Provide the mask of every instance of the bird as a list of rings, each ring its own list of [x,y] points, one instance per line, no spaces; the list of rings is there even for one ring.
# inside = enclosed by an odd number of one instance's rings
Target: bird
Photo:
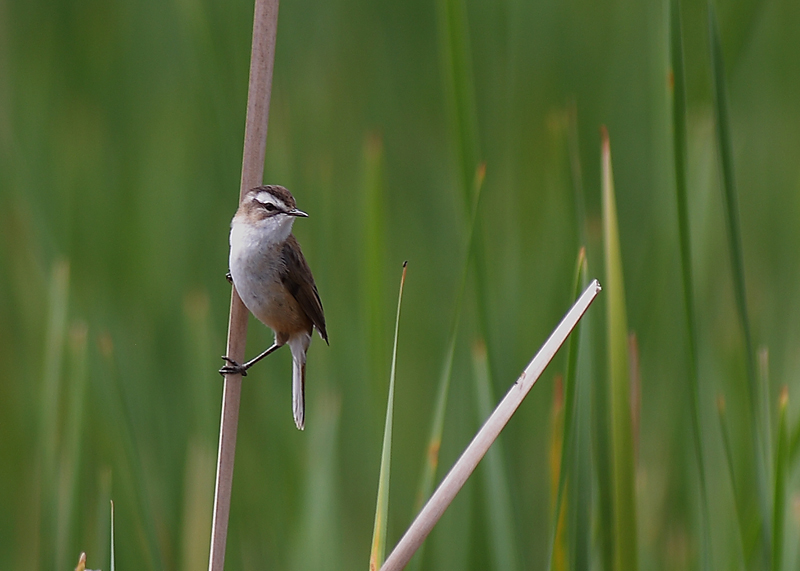
[[[287,343],[292,353],[293,417],[298,430],[303,430],[305,425],[305,379],[306,357],[314,328],[329,345],[323,306],[312,273],[292,230],[295,219],[309,215],[297,208],[295,199],[287,188],[276,185],[263,185],[251,189],[245,193],[231,224],[229,266],[228,277],[247,309],[258,319],[273,330],[275,336],[274,345],[243,365],[226,356],[221,357],[228,363],[219,370],[222,375],[235,374],[246,376],[248,368]]]

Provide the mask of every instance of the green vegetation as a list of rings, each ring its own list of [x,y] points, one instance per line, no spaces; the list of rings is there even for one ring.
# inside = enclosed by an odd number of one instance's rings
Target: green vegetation
[[[407,263],[404,262],[398,297],[398,306],[396,315],[388,398],[386,417],[381,456],[381,463],[376,508],[375,520],[370,557],[370,570],[377,571],[385,560],[388,525],[388,513],[390,484],[394,394],[397,359],[397,350],[403,287],[405,282]]]
[[[392,2],[282,3],[264,181],[287,186],[310,217],[294,225],[324,302],[331,344],[316,339],[309,350],[306,431],[298,432],[291,419],[290,353],[283,349],[255,367],[244,381],[227,553],[227,569],[367,569],[375,513],[400,263],[410,260],[397,353],[386,554],[414,517],[421,479],[425,495],[447,470],[589,280],[597,277],[605,288],[572,339],[556,358],[433,532],[415,563],[421,570],[548,569],[797,569],[800,564],[798,505],[800,337],[800,10],[790,1],[633,3],[446,0]],[[122,569],[193,571],[207,564],[222,380],[219,375],[231,291],[226,279],[228,227],[238,195],[252,24],[252,3],[8,1],[0,7],[0,559],[9,570],[72,570],[84,550],[88,569],[109,569],[112,556]],[[608,126],[616,222],[604,213],[600,125]],[[269,346],[271,332],[251,318],[247,356]]]

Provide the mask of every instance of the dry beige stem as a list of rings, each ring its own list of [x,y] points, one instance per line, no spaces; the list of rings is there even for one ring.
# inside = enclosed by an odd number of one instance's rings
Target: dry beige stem
[[[380,571],[398,571],[403,569],[443,514],[490,447],[578,322],[601,289],[599,282],[595,279],[584,292],[508,392],[426,504],[383,565]]]
[[[277,27],[278,0],[256,0],[255,7],[250,72],[242,170],[239,201],[247,190],[262,184]],[[242,379],[240,375],[226,375],[224,383],[210,554],[209,559],[209,571],[223,571],[228,524]],[[233,288],[231,302],[226,355],[238,361],[244,361],[246,340],[248,311]]]

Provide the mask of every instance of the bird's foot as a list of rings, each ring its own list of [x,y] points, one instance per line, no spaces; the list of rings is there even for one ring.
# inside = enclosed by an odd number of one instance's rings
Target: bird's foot
[[[228,364],[219,369],[219,373],[224,376],[228,374],[239,374],[242,376],[247,376],[247,368],[243,365],[234,360],[229,358],[225,356],[220,357],[225,360]]]

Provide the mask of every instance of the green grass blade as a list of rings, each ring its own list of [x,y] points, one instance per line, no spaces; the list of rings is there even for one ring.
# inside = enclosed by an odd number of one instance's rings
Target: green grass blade
[[[463,0],[438,0],[436,4],[440,65],[444,79],[445,106],[449,116],[450,135],[457,153],[463,199],[470,219],[468,229],[467,250],[450,330],[450,337],[439,380],[432,424],[423,471],[417,495],[415,511],[419,511],[433,490],[443,429],[458,328],[470,259],[474,259],[478,305],[482,336],[486,340],[486,309],[483,280],[483,259],[477,210],[477,206],[485,174],[485,166],[479,163],[480,156],[477,133],[477,119],[466,7]],[[415,571],[421,568],[424,551],[424,543],[411,561],[410,570]]]
[[[499,437],[485,455],[483,471],[483,483],[486,513],[488,514],[489,541],[494,569],[502,571],[513,571],[520,568],[519,564],[514,515],[512,507],[512,497],[507,475],[508,471],[501,441]],[[482,424],[491,415],[495,401],[492,390],[485,345],[480,340],[473,345],[472,353],[475,387],[476,407],[478,423]]]
[[[464,277],[472,260],[479,335],[488,346],[487,359],[491,371],[492,340],[489,329],[489,304],[485,281],[486,271],[485,257],[480,219],[476,218],[476,206],[486,167],[480,163],[480,151],[475,91],[466,4],[465,0],[438,0],[436,4],[437,12],[438,38],[441,72],[444,79],[445,107],[449,117],[450,138],[456,153],[460,186],[467,216],[471,216],[469,245],[467,251],[468,257],[464,264]],[[455,337],[461,310],[461,299],[466,281],[462,280],[447,358],[441,380],[434,422],[434,431],[430,442],[421,491],[419,495],[420,505],[432,493],[440,444],[445,406],[449,389],[449,379],[455,347]],[[420,549],[412,561],[411,571],[419,570],[425,549]],[[430,458],[435,455],[437,459],[432,463]]]
[[[772,555],[772,571],[779,571],[781,567],[783,551],[783,541],[786,505],[786,484],[788,449],[787,420],[788,390],[785,385],[781,391],[779,407],[778,440],[776,450],[774,475],[775,481],[774,485],[773,518],[772,526],[773,532]]]
[[[218,413],[219,403],[219,386],[206,381],[215,374],[217,363],[214,357],[220,342],[215,336],[211,316],[211,302],[208,292],[204,290],[196,290],[186,294],[183,299],[183,322],[185,343],[183,347],[184,363],[189,385],[187,398],[191,413],[190,417],[192,437],[203,442],[203,446],[210,446],[214,457],[212,473],[215,468],[218,426],[215,417]],[[204,551],[203,558],[207,560],[208,550]]]
[[[799,454],[800,456],[800,419],[796,425],[792,433],[789,446],[788,453],[789,457],[788,460],[789,466],[793,466],[797,460]]]
[[[610,395],[610,387],[607,373],[596,369],[589,385],[589,401],[587,408],[589,424],[587,441],[582,441],[582,447],[591,449],[591,458],[579,458],[581,485],[580,492],[586,501],[574,508],[583,510],[586,518],[576,523],[583,526],[583,532],[579,532],[579,537],[586,537],[595,527],[597,535],[597,552],[603,569],[614,569],[615,538],[614,527],[614,498],[611,430],[610,426],[611,412],[609,399]],[[590,339],[600,341],[603,337],[600,318],[588,315],[589,325],[584,329]],[[586,352],[585,358],[590,364],[594,362],[603,363],[605,359],[600,349],[594,349]],[[592,229],[593,223],[588,219],[579,222],[584,226],[582,234],[591,238],[597,235],[597,231]],[[573,144],[574,164],[580,165],[577,140]],[[591,503],[592,493],[596,493],[596,511],[588,509],[586,502]],[[596,491],[590,489],[596,478]],[[589,343],[586,347],[594,347],[600,343]],[[577,139],[577,124],[572,136]],[[593,522],[588,518],[594,512]],[[581,181],[581,177],[573,176],[576,180]],[[573,168],[574,173],[579,174],[577,169]]]
[[[746,521],[743,514],[734,466],[732,451],[729,433],[727,428],[725,399],[720,395],[717,401],[717,405],[718,417],[722,436],[724,452],[733,494],[735,510],[736,512],[739,531],[740,542],[739,542],[742,565],[746,569],[746,563],[745,550],[747,533],[746,528]]]
[[[597,480],[597,528],[599,544],[599,551],[603,569],[614,569],[615,538],[614,527],[614,491],[611,432],[610,423],[611,418],[609,397],[610,393],[608,375],[599,373],[593,383],[591,396],[592,446],[594,463],[593,467]],[[596,327],[599,333],[600,324]]]
[[[636,521],[634,441],[632,428],[628,347],[628,334],[623,277],[622,259],[619,239],[608,131],[602,130],[602,171],[603,227],[607,298],[607,336],[611,394],[610,399],[614,504],[614,568],[619,571],[632,571],[637,569],[637,536]]]
[[[433,491],[439,460],[439,455],[444,427],[444,419],[448,398],[457,334],[457,330],[460,314],[460,295],[454,315],[454,323],[439,380],[430,435],[428,441],[422,473],[415,501],[414,514],[419,512]],[[409,564],[410,571],[417,571],[421,568],[426,544],[423,543]]]
[[[83,322],[77,322],[70,327],[68,349],[69,361],[68,374],[65,380],[67,397],[64,425],[64,435],[58,465],[58,483],[56,539],[56,561],[68,561],[71,557],[69,550],[75,536],[73,532],[80,520],[75,517],[76,507],[79,503],[79,480],[83,439],[82,434],[84,422],[84,410],[87,381],[87,325]]]
[[[477,189],[482,185],[485,167],[480,161],[481,156],[478,132],[477,111],[466,5],[464,0],[439,0],[437,4],[439,49],[442,70],[445,81],[445,102],[450,118],[451,137],[456,148],[465,213],[472,214],[471,208],[476,202]],[[474,273],[479,331],[487,346],[488,355],[491,371],[492,340],[489,334],[489,309],[487,289],[485,281],[486,272],[485,253],[482,237],[481,220],[473,218],[472,224],[475,244],[469,249],[475,268]]]
[[[556,541],[561,514],[564,492],[567,482],[568,473],[574,465],[572,461],[575,460],[573,435],[575,431],[575,414],[577,406],[577,366],[581,324],[579,323],[568,341],[566,370],[564,376],[564,408],[559,470],[555,505],[551,527],[551,534],[549,568],[553,569],[556,550]],[[576,299],[582,290],[586,279],[586,258],[585,249],[581,248],[578,255],[572,299]],[[577,542],[574,537],[568,544],[572,545]],[[575,530],[571,527],[567,533],[574,534]]]
[[[550,418],[550,434],[548,450],[548,458],[551,502],[550,502],[552,535],[549,566],[549,570],[560,571],[567,571],[567,547],[565,542],[566,524],[567,524],[565,511],[569,504],[567,500],[560,504],[556,500],[559,483],[559,475],[567,469],[564,464],[567,460],[562,455],[564,439],[564,383],[562,375],[557,375],[554,381]]]
[[[756,395],[756,369],[754,361],[753,345],[747,310],[742,243],[739,216],[738,197],[734,173],[732,145],[730,131],[724,64],[714,6],[709,4],[709,19],[711,47],[711,56],[717,141],[719,146],[719,154],[726,211],[725,218],[727,226],[737,309],[743,328],[747,353],[748,376],[750,383],[751,397],[755,405]]]
[[[465,206],[469,207],[472,199],[471,192],[474,173],[479,161],[480,154],[477,133],[477,118],[467,17],[464,0],[441,0],[437,1],[439,47],[441,66],[445,79],[444,83],[446,106],[450,117],[451,135],[456,145]]]
[[[64,562],[56,559],[61,555],[57,539],[59,523],[58,518],[58,473],[59,425],[62,385],[62,376],[61,371],[66,343],[67,321],[69,294],[69,264],[65,259],[54,263],[51,271],[46,332],[43,360],[44,364],[40,401],[39,436],[39,483],[41,496],[40,515],[40,528],[42,560],[45,566],[60,567]]]
[[[712,569],[710,522],[701,429],[700,400],[700,389],[697,362],[697,333],[695,313],[691,244],[687,183],[687,165],[686,96],[680,0],[670,0],[671,59],[673,94],[673,143],[679,238],[681,261],[681,277],[683,286],[685,327],[686,327],[691,404],[692,439],[697,466],[700,491],[702,538],[702,555],[703,569]]]
[[[84,532],[92,538],[91,542],[86,544],[88,552],[92,554],[92,561],[108,562],[110,554],[109,549],[110,518],[109,505],[104,502],[110,502],[112,482],[112,468],[106,464],[97,470],[93,475],[87,471],[87,477],[93,477],[96,483],[94,497],[96,501],[88,501],[87,506],[93,503],[92,507],[84,512],[84,519],[90,526],[91,531]],[[103,568],[108,566],[97,565]]]
[[[559,476],[565,469],[564,464],[566,460],[561,454],[564,447],[564,377],[557,375],[553,383],[553,399],[550,409],[550,442],[548,448],[548,464],[550,479],[550,510],[552,522],[552,539],[550,543],[550,565],[549,569],[557,571],[567,571],[567,548],[564,538],[566,530],[567,519],[564,512],[569,505],[567,501],[559,505],[556,499],[558,490]]]
[[[772,445],[773,441],[772,416],[770,408],[770,391],[769,368],[769,351],[767,347],[760,347],[757,351],[758,381],[762,442],[764,443],[764,459],[767,470],[766,476],[770,481],[772,477],[768,470],[774,466],[773,449]]]
[[[190,409],[190,431],[185,452],[185,464],[183,478],[183,493],[181,513],[180,550],[180,569],[186,571],[207,567],[211,536],[213,505],[213,495],[208,492],[214,489],[216,461],[216,418],[218,408],[219,388],[212,380],[216,363],[216,348],[220,344],[214,342],[214,334],[210,317],[210,300],[206,291],[193,291],[184,296],[183,308],[185,345],[184,349],[186,377],[190,385],[187,391],[187,399]]]
[[[393,348],[386,418],[382,451],[376,510],[370,558],[370,571],[377,571],[381,566],[384,560],[385,554],[388,519],[389,484],[391,468],[391,451],[394,389],[395,381],[397,348],[401,305],[407,266],[407,262],[404,262],[398,297],[398,301],[395,325]]]
[[[316,402],[315,410],[313,416],[316,420],[315,426],[308,428],[309,441],[306,456],[307,467],[304,486],[302,515],[298,527],[300,531],[297,536],[293,564],[288,568],[294,570],[305,570],[330,571],[342,568],[341,553],[342,536],[340,522],[339,504],[337,500],[338,474],[339,434],[341,400],[338,395],[327,388]]]
[[[713,4],[709,2],[709,31],[713,85],[713,97],[718,145],[725,205],[725,215],[736,306],[744,337],[747,372],[750,420],[750,432],[753,448],[757,498],[761,519],[761,546],[764,568],[769,568],[771,534],[769,517],[764,436],[761,429],[762,424],[760,412],[758,383],[751,331],[747,309],[743,253],[739,217],[738,196],[735,182],[724,64],[716,15]]]
[[[114,522],[115,518],[114,509],[114,503],[111,499],[110,506],[110,516],[111,520],[110,529],[110,571],[115,571],[115,526]]]
[[[425,465],[415,504],[415,511],[419,510],[432,491],[436,472],[438,465],[438,459],[444,423],[444,419],[454,356],[456,336],[452,336],[444,359],[443,367],[440,377],[438,387],[431,432],[428,442]]]
[[[106,404],[109,426],[119,454],[118,459],[121,466],[118,472],[121,488],[130,490],[133,502],[138,511],[138,523],[141,528],[139,532],[143,534],[146,559],[143,564],[150,569],[158,569],[163,567],[163,558],[150,496],[148,490],[146,474],[135,436],[134,425],[129,408],[126,404],[122,385],[118,371],[113,340],[107,332],[99,337],[99,346],[102,359],[101,400]]]
[[[444,422],[458,331],[472,252],[475,247],[476,223],[478,208],[485,174],[485,170],[481,164],[475,175],[476,188],[464,259],[462,265],[462,271],[449,333],[448,347],[445,354],[439,379],[432,423],[420,482],[417,493],[414,512],[418,513],[433,492],[444,426]],[[425,549],[424,543],[410,561],[410,571],[418,571],[421,567]]]
[[[569,510],[568,525],[569,551],[572,555],[570,563],[573,570],[584,571],[591,568],[593,531],[592,523],[593,501],[591,430],[591,386],[598,377],[595,370],[592,350],[580,349],[593,347],[595,314],[589,314],[584,317],[578,349],[579,359],[576,365],[576,406],[573,452],[573,463],[567,501]]]
[[[604,392],[596,389],[598,377],[592,373],[591,351],[582,351],[581,356],[581,376],[585,382],[578,383],[578,362],[575,363],[575,400],[576,418],[571,470],[574,484],[569,490],[568,505],[569,512],[567,522],[569,538],[569,551],[571,555],[571,569],[580,570],[588,569],[590,565],[592,537],[591,515],[592,511],[592,465],[591,424],[598,415],[592,415],[592,392]],[[586,258],[586,249],[589,239],[589,220],[586,214],[578,128],[577,104],[574,99],[568,106],[567,121],[567,138],[576,222],[584,259],[582,285],[587,281],[588,265]],[[591,334],[594,317],[590,314],[584,317],[578,342],[585,347],[592,347]],[[601,533],[601,541],[606,537],[612,541],[610,533]]]
[[[571,446],[576,406],[577,392],[577,367],[581,325],[579,322],[574,333],[570,338],[568,343],[567,364],[564,377],[564,444],[562,450],[562,458],[568,457],[568,451]],[[585,248],[580,248],[577,261],[572,299],[577,299],[585,287],[587,279],[587,265]],[[559,489],[563,491],[563,481],[567,477],[563,470],[560,476]]]

